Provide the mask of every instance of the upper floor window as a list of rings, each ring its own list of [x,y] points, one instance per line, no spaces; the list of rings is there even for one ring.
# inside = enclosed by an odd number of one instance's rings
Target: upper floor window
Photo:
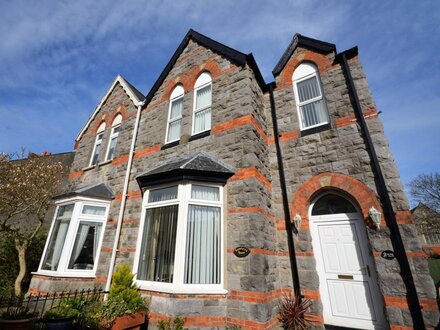
[[[303,63],[298,66],[293,74],[293,80],[294,90],[299,117],[301,130],[315,127],[328,123],[328,116],[325,101],[324,101],[322,89],[317,69],[313,64],[307,63]]]
[[[142,217],[143,221],[141,225],[134,271],[140,288],[170,292],[203,293],[220,293],[224,292],[222,275],[223,271],[222,207],[223,203],[222,186],[194,183],[183,183],[170,186],[148,190],[144,196]]]
[[[211,105],[212,85],[212,81],[211,76],[208,72],[203,72],[196,81],[194,88],[195,88],[194,114],[193,119],[193,134],[200,133],[211,129]]]
[[[50,230],[39,269],[40,272],[52,272],[58,274],[69,275],[94,275],[97,267],[97,261],[102,240],[104,227],[108,211],[108,203],[96,201],[88,201],[72,200],[72,201],[60,204],[57,208],[55,217]]]
[[[121,125],[122,117],[119,113],[113,121],[109,144],[107,154],[106,160],[112,160],[114,157],[115,153],[115,149],[116,147],[119,134]]]
[[[99,127],[96,134],[95,144],[94,145],[91,159],[90,164],[90,166],[96,165],[99,161],[99,157],[102,146],[102,142],[105,128],[105,122],[103,122]]]
[[[170,102],[168,120],[166,136],[166,143],[174,142],[179,140],[181,135],[181,126],[183,106],[184,96],[184,90],[183,86],[179,85],[174,88],[174,89],[170,97]]]

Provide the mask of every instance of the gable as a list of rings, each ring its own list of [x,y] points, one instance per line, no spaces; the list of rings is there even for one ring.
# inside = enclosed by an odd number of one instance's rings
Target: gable
[[[117,76],[110,87],[107,92],[101,100],[100,102],[76,138],[76,142],[78,142],[90,126],[91,124],[97,116],[99,112],[113,92],[119,87],[120,85],[129,99],[130,99],[134,106],[138,106],[140,102],[143,102],[144,96],[132,85],[127,81],[120,75]]]

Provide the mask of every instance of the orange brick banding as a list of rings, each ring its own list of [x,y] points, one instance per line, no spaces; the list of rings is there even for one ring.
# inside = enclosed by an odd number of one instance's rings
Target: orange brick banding
[[[70,181],[71,180],[75,179],[83,175],[84,173],[84,171],[82,170],[78,170],[80,171],[71,172],[68,177]]]
[[[301,290],[304,297],[309,299],[312,300],[320,300],[320,294],[319,290]]]
[[[396,219],[398,224],[410,224],[414,223],[414,220],[410,211],[408,210],[400,210],[395,212]]]
[[[152,153],[160,151],[161,147],[161,145],[159,144],[152,146],[135,152],[134,157],[134,158],[138,158],[146,156],[152,154]]]
[[[275,251],[257,248],[250,248],[250,252],[254,254],[260,254],[276,256],[288,256],[290,252],[286,251]],[[234,249],[227,249],[227,253],[229,254],[233,254],[234,253]]]
[[[142,192],[137,190],[136,191],[132,191],[127,193],[126,197],[128,198],[126,199],[141,199],[142,197]],[[120,193],[118,194],[117,194],[114,200],[116,202],[121,202],[122,198],[122,194]]]
[[[356,121],[357,120],[355,114],[339,118],[336,118],[335,123],[338,128],[354,124]],[[364,116],[372,116],[377,115],[377,111],[376,108],[370,108],[368,109],[363,111]]]
[[[294,130],[296,131],[285,132],[287,133],[282,133],[279,139],[280,142],[284,142],[297,139],[299,138],[301,134],[299,130]]]
[[[113,165],[117,165],[122,164],[126,162],[128,162],[129,158],[129,155],[127,154],[125,155],[123,155],[113,159],[112,164]]]
[[[371,220],[369,218],[369,210],[373,205],[376,209],[383,214],[381,206],[378,199],[373,191],[361,182],[347,175],[336,173],[322,173],[311,178],[303,183],[297,190],[294,195],[291,205],[291,211],[292,219],[297,214],[301,215],[302,221],[301,229],[308,228],[309,224],[308,217],[308,210],[310,202],[320,189],[334,188],[338,190],[343,191],[353,198],[357,203],[367,224],[372,225]],[[385,225],[384,219],[382,219],[381,227]]]
[[[250,178],[254,178],[256,179],[261,183],[270,191],[272,190],[272,186],[269,180],[255,167],[248,167],[250,168],[245,168],[237,170],[234,176],[233,176],[227,181],[231,182],[248,179]]]

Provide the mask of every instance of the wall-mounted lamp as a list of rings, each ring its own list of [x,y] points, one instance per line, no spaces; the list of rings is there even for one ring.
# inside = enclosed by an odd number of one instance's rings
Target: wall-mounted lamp
[[[383,215],[380,212],[373,207],[371,207],[369,211],[369,215],[373,221],[376,225],[378,229],[380,228],[381,216]]]
[[[301,226],[301,222],[302,220],[300,215],[298,214],[296,214],[293,220],[295,228],[296,228],[299,233],[299,230]]]

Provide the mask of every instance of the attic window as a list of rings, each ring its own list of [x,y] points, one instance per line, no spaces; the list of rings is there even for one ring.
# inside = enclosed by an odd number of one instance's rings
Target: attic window
[[[99,155],[101,150],[103,137],[105,128],[105,122],[103,122],[99,127],[96,134],[95,144],[94,145],[92,155],[90,162],[90,166],[93,166],[97,164],[99,160]]]
[[[195,84],[195,92],[193,124],[193,135],[206,131],[211,130],[211,101],[212,91],[211,74],[205,72],[200,75]]]
[[[116,146],[120,130],[121,125],[122,117],[119,113],[115,118],[112,124],[112,128],[107,152],[107,156],[106,160],[111,160],[114,158]]]
[[[309,129],[329,123],[327,110],[317,69],[313,64],[303,63],[297,67],[292,77],[300,125],[301,130]]]
[[[180,140],[181,130],[182,113],[183,109],[184,94],[184,90],[183,86],[179,85],[174,88],[174,89],[170,97],[170,102],[168,120],[167,130],[166,137],[166,143],[169,143]]]

